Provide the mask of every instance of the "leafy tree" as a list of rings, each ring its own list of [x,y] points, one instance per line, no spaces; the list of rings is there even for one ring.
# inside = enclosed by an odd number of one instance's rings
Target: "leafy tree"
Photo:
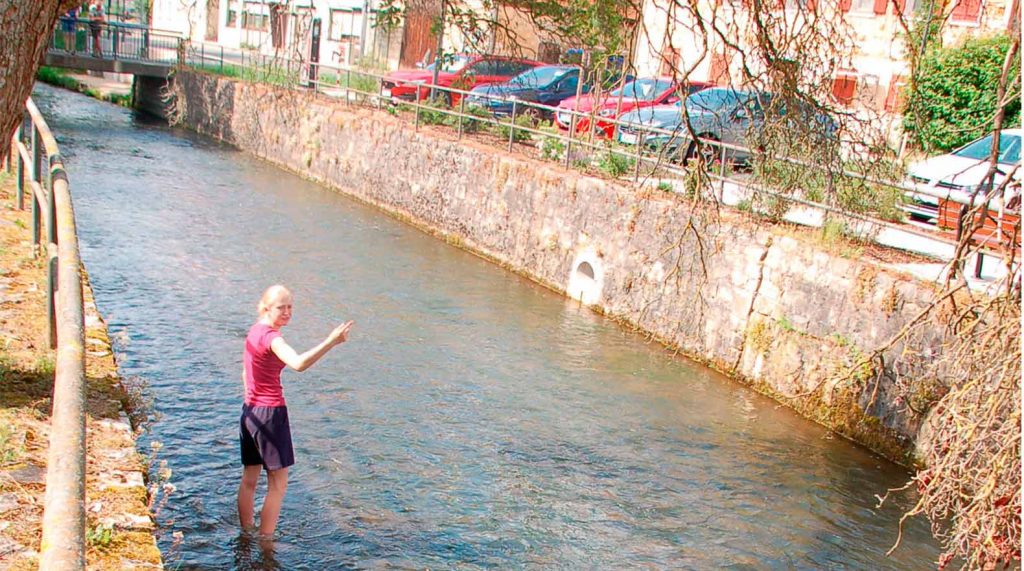
[[[910,91],[904,112],[904,128],[914,142],[922,148],[931,151],[946,151],[960,146],[990,131],[994,115],[999,107],[997,89],[1002,69],[1011,41],[1006,35],[986,38],[972,39],[957,47],[947,48],[936,47],[928,51],[921,62],[915,88]],[[1020,124],[1020,60],[1016,59],[1010,71],[1011,92],[1007,96],[1005,114],[1008,124]]]

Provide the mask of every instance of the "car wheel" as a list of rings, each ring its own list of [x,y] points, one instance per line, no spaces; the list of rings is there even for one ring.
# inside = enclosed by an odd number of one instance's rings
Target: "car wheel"
[[[688,163],[699,155],[702,163],[708,168],[716,160],[720,158],[719,147],[711,143],[707,142],[698,146],[697,142],[695,141],[690,143],[687,149],[684,160]],[[719,139],[707,134],[703,134],[698,137],[707,141],[716,141]]]

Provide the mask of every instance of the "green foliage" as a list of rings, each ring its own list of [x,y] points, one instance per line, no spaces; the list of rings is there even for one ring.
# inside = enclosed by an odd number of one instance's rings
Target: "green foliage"
[[[44,66],[40,66],[36,74],[37,80],[53,85],[72,90],[77,90],[79,86],[78,81],[68,75],[67,73],[60,69]]]
[[[489,122],[483,120],[486,119],[491,119],[493,115],[486,109],[476,105],[469,105],[464,110],[465,114],[478,119],[463,117],[461,118],[463,132],[468,133],[473,133],[484,130],[489,126]],[[458,128],[460,118],[457,116],[451,116],[448,123],[453,127]]]
[[[101,523],[89,528],[86,534],[86,540],[89,545],[100,549],[107,547],[111,544],[113,537],[113,527]]]
[[[1011,41],[1005,35],[987,38],[969,39],[960,46],[951,48],[934,48],[928,51],[921,61],[916,84],[907,96],[902,124],[914,143],[928,151],[948,151],[979,137],[992,127],[992,119],[998,107],[997,88],[1003,63]],[[1020,59],[1016,58],[1008,81],[1009,89],[1016,91],[1006,110],[1006,125],[1020,125]]]
[[[425,124],[432,125],[445,125],[450,115],[443,110],[448,106],[439,98],[426,101],[424,106],[419,109],[419,121]]]
[[[631,171],[634,164],[634,159],[613,150],[609,150],[608,152],[600,156],[597,166],[600,170],[613,177],[620,177]]]
[[[656,185],[656,190],[664,192],[673,192],[673,186],[670,182],[666,181],[661,181]]]
[[[546,159],[553,160],[560,160],[565,152],[566,146],[565,142],[558,138],[551,136],[545,136],[541,143],[541,156]]]
[[[16,462],[24,453],[23,445],[17,439],[13,424],[10,418],[5,414],[0,414],[0,431],[0,467]]]
[[[531,133],[521,129],[519,127],[533,128],[533,121],[531,117],[524,115],[519,115],[514,121],[500,123],[497,127],[497,131],[500,136],[507,140],[511,137],[513,141],[518,142],[526,141],[531,139]]]
[[[50,376],[54,374],[55,370],[55,362],[52,355],[41,355],[37,357],[34,367],[35,372],[43,375]]]

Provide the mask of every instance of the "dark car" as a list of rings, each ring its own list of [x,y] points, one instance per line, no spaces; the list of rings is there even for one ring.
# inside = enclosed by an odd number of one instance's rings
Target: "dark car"
[[[578,89],[585,93],[590,89],[590,85],[579,86],[580,72],[578,67],[562,65],[546,65],[531,69],[504,83],[479,86],[472,89],[472,94],[467,99],[467,103],[480,106],[500,117],[511,115],[515,104],[517,114],[529,114],[541,118],[551,118],[552,110],[528,105],[532,103],[553,107],[563,100],[576,95]]]
[[[767,124],[766,117],[773,116],[785,119],[787,125],[807,129],[824,143],[835,138],[836,124],[831,118],[798,101],[789,105],[799,111],[788,110],[769,93],[754,91],[744,91],[727,88],[711,88],[692,94],[684,102],[635,110],[619,118],[624,124],[619,128],[618,141],[624,144],[644,144],[649,147],[663,149],[673,158],[687,159],[693,156],[697,148],[683,117],[683,109],[687,112],[693,131],[699,138],[749,148],[745,150],[728,148],[725,159],[735,162],[747,161],[751,155],[750,149],[757,146]],[[709,151],[718,155],[717,150],[707,147]]]
[[[610,138],[614,136],[616,125],[610,121],[636,109],[674,103],[689,94],[706,88],[710,85],[702,82],[693,82],[683,85],[670,78],[639,78],[628,82],[621,87],[599,97],[587,95],[565,99],[558,105],[559,110],[555,115],[556,124],[562,129],[569,129],[574,113],[592,113],[596,116],[595,125],[591,126],[589,117],[577,115],[575,126],[576,132],[584,132],[591,129],[598,134]]]
[[[437,86],[468,90],[478,85],[504,82],[531,68],[541,65],[541,62],[500,56],[458,54],[444,59],[438,73]],[[427,99],[430,95],[435,64],[433,63],[421,69],[395,71],[387,75],[382,82],[382,96],[396,100],[414,101]],[[448,104],[457,104],[461,95],[444,91],[439,94]]]

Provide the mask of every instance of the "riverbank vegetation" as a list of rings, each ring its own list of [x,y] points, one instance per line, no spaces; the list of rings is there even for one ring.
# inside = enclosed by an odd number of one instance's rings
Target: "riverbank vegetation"
[[[105,93],[91,87],[74,77],[63,69],[41,66],[36,73],[37,80],[66,89],[80,92],[91,97],[125,107],[132,107],[132,94],[112,93]]]

